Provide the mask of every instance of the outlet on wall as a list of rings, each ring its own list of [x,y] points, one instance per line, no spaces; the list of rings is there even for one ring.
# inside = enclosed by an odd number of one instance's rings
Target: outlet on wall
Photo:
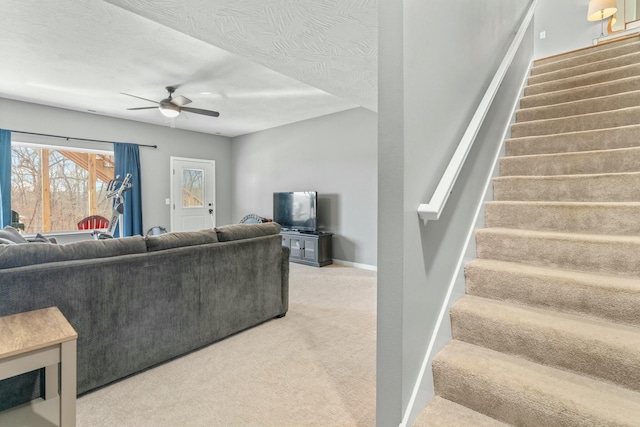
[[[545,39],[546,37],[546,31],[541,31],[539,35],[540,40],[541,39]]]

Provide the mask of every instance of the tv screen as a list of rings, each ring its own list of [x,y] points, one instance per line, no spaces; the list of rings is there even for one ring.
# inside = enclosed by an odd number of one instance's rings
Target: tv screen
[[[298,231],[309,231],[313,232],[317,231],[317,192],[278,192],[273,194],[273,220],[281,225],[283,229]]]

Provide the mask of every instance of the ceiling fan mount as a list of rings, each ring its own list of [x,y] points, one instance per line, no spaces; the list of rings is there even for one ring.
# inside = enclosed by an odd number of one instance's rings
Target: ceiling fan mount
[[[214,117],[218,117],[219,115],[218,111],[207,110],[189,107],[184,106],[192,102],[191,100],[181,95],[177,96],[174,99],[173,95],[177,87],[171,86],[167,86],[166,89],[168,93],[168,97],[160,101],[156,101],[125,93],[120,93],[122,94],[157,104],[157,107],[143,107],[129,108],[126,110],[140,110],[158,108],[163,115],[170,118],[177,117],[182,111]]]

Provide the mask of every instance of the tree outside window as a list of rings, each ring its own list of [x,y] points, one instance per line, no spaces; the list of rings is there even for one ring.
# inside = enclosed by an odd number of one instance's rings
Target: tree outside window
[[[24,232],[29,233],[57,231],[70,231],[78,229],[77,223],[84,218],[93,215],[98,215],[110,218],[113,201],[106,199],[106,188],[109,180],[113,179],[114,163],[112,154],[83,152],[64,149],[48,149],[30,145],[12,144],[12,187],[11,198],[12,210],[17,212],[21,223],[25,225]]]

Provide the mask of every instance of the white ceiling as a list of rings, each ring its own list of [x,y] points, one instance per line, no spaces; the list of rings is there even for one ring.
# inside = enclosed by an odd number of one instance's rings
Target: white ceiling
[[[124,96],[121,92],[159,101],[166,97],[165,86],[180,85],[175,95],[184,95],[194,102],[188,106],[219,111],[219,118],[186,113],[173,120],[174,127],[227,136],[236,136],[361,106],[376,111],[377,105],[377,0],[57,0],[39,1],[1,0],[0,5],[0,51],[3,55],[0,70],[0,97],[9,98],[169,126],[170,122],[157,109],[132,111],[126,108],[154,106],[146,101]]]

